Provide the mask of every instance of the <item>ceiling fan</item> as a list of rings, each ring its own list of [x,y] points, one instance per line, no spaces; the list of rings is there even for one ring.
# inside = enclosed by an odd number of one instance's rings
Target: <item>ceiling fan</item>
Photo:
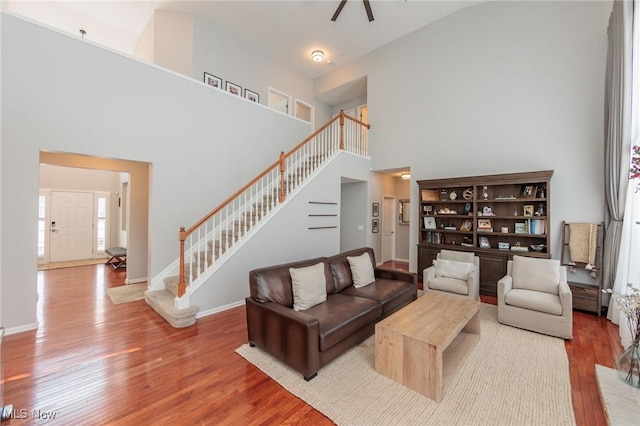
[[[367,15],[369,22],[373,22],[374,18],[369,0],[363,0],[364,5]],[[341,0],[339,5],[330,21],[336,21],[347,1],[348,0]]]

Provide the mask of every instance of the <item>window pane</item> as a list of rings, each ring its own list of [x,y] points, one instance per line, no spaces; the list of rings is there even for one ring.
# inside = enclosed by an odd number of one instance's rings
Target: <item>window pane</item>
[[[37,247],[38,257],[44,257],[45,237],[45,208],[46,204],[44,195],[39,195],[38,202],[38,236]]]
[[[97,222],[97,251],[100,252],[104,252],[105,248],[106,224],[106,220],[101,218],[99,218]]]
[[[106,216],[106,198],[102,197],[98,198],[98,213],[97,211],[98,218],[105,218]]]
[[[38,215],[39,219],[44,219],[45,217],[45,196],[41,195],[40,194],[39,198]]]
[[[44,255],[45,231],[45,224],[44,220],[39,220],[38,223],[38,257],[43,257]]]

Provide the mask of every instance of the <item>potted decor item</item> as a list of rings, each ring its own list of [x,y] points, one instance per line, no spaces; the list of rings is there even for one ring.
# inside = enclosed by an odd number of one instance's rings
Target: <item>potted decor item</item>
[[[620,378],[625,382],[635,387],[640,388],[640,351],[639,347],[640,343],[640,290],[628,284],[629,291],[625,294],[613,292],[609,289],[605,291],[613,294],[613,298],[622,313],[625,315],[630,332],[632,341],[630,346],[619,356],[616,363],[616,367]]]

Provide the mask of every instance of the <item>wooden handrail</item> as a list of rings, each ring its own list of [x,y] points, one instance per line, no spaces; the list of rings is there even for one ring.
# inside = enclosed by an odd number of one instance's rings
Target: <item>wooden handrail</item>
[[[184,258],[184,245],[187,237],[212,217],[232,202],[236,198],[263,177],[278,167],[280,168],[279,198],[279,202],[283,203],[286,197],[284,176],[285,174],[285,160],[318,135],[323,131],[333,124],[336,120],[340,120],[340,149],[344,150],[344,122],[345,118],[370,129],[370,125],[347,115],[341,110],[339,114],[314,132],[308,137],[298,144],[287,153],[281,152],[278,160],[230,196],[219,205],[188,229],[181,227],[179,231],[180,252],[179,257],[179,268],[178,297],[184,295],[186,291],[186,284],[184,278],[185,269]]]
[[[280,160],[278,160],[244,186],[235,192],[217,207],[195,224],[186,231],[185,238],[192,233],[199,227],[214,215],[220,211],[229,204],[239,195],[251,186],[261,178],[280,165]]]
[[[356,123],[361,125],[367,128],[368,129],[370,129],[370,124],[363,122],[359,120],[348,115],[344,114],[344,118],[345,118]],[[343,112],[342,109],[341,112]]]
[[[327,128],[337,120],[339,119],[339,115],[338,115],[332,119],[324,125],[318,129],[284,155],[286,159],[290,156],[303,146],[310,141]]]

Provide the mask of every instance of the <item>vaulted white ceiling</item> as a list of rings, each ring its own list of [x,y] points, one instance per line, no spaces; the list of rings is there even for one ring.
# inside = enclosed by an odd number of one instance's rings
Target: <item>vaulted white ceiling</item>
[[[397,39],[451,13],[478,2],[479,1],[429,0],[370,0],[375,20],[368,22],[362,0],[349,0],[335,23],[330,20],[339,4],[339,0],[299,0],[279,1],[265,0],[243,1],[174,1],[96,0],[54,1],[8,0],[4,8],[77,35],[82,28],[86,31],[86,38],[132,55],[138,38],[156,9],[193,12],[256,49],[312,78],[318,76]],[[321,63],[311,62],[310,53],[317,49],[325,51],[325,61]]]

